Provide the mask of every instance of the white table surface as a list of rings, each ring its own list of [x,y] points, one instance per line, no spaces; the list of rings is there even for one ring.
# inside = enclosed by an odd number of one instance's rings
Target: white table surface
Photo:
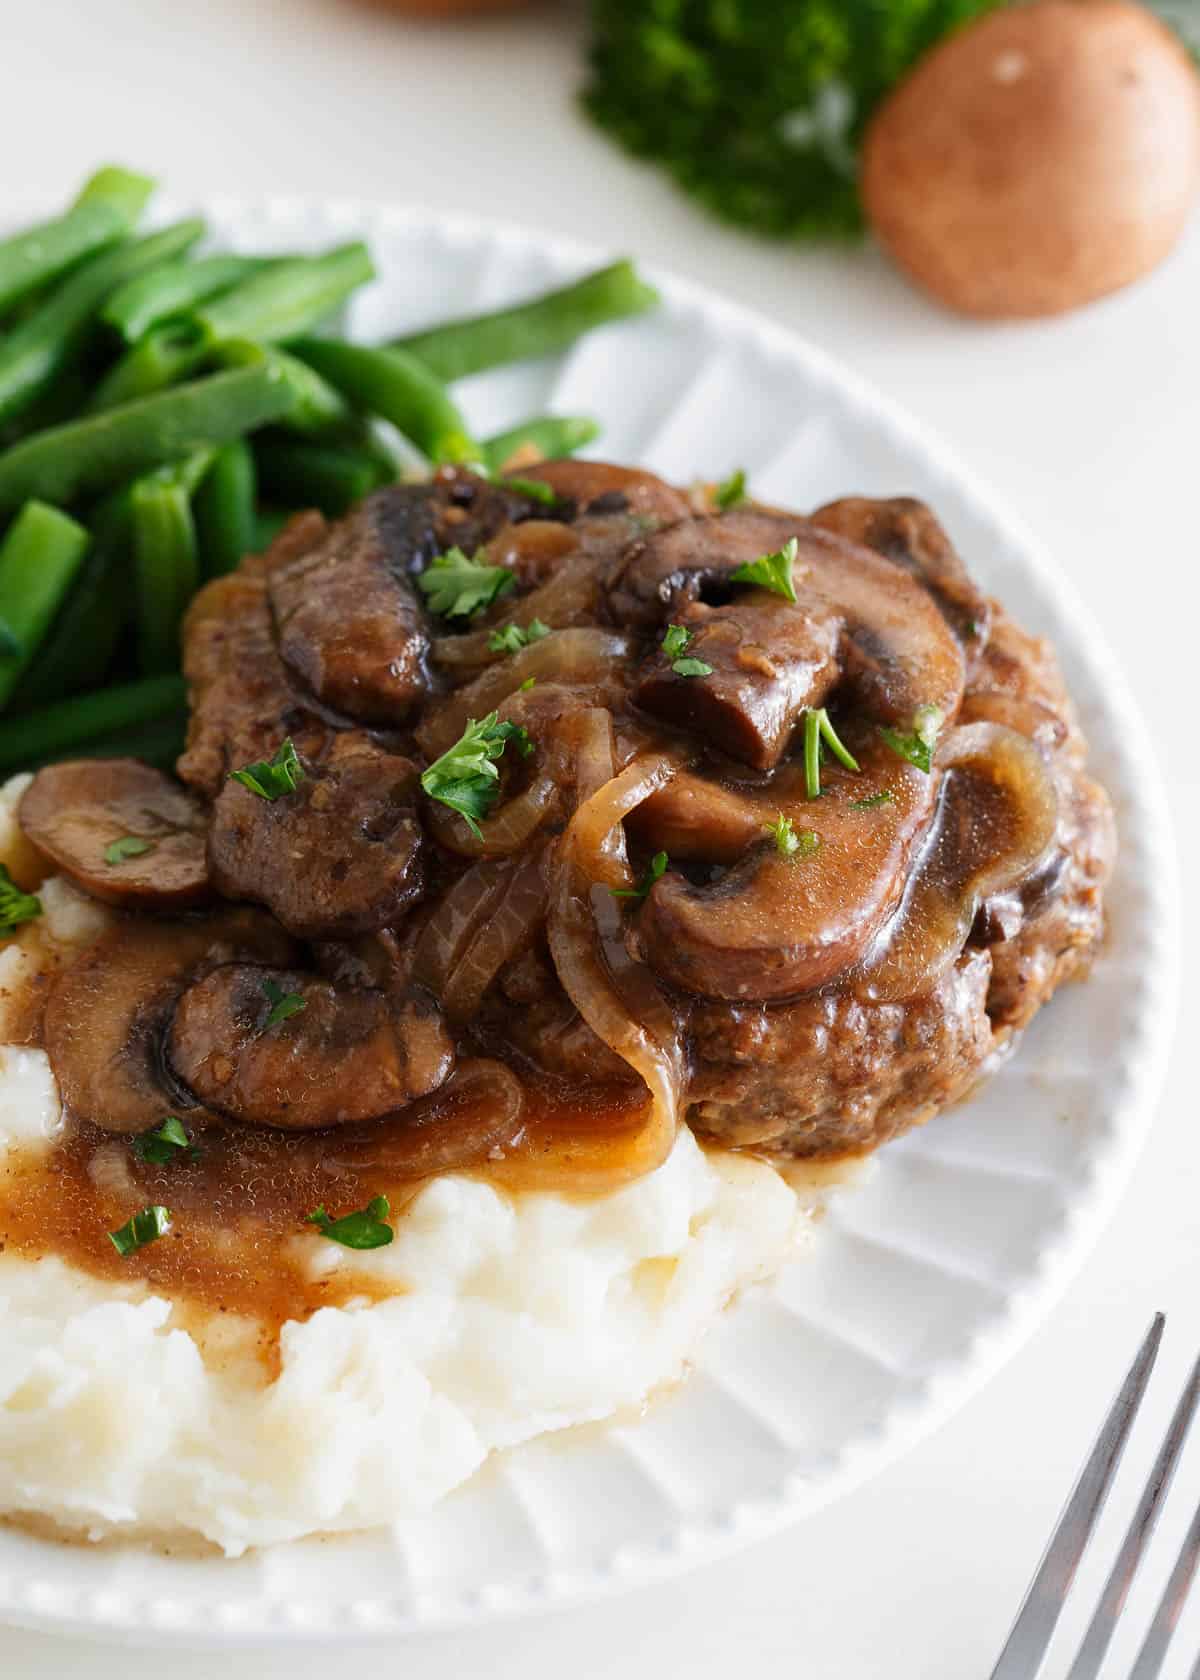
[[[874,254],[771,248],[706,221],[653,174],[626,161],[575,114],[581,25],[569,5],[467,27],[414,26],[340,0],[3,0],[0,15],[5,87],[0,122],[9,185],[64,193],[97,160],[113,158],[160,173],[178,193],[323,194],[415,201],[520,220],[639,254],[735,297],[820,342],[936,428],[1025,515],[1084,592],[1141,697],[1152,730],[1144,750],[1163,764],[1185,857],[1200,840],[1199,706],[1196,690],[1200,453],[1200,229],[1162,270],[1137,289],[1063,321],[987,328],[946,317],[909,291]],[[1200,1335],[1200,1156],[1196,1075],[1187,1056],[1200,992],[1188,976],[1172,1073],[1139,1170],[1107,1234],[1046,1324],[1004,1373],[931,1440],[859,1493],[779,1537],[689,1577],[596,1606],[474,1633],[433,1636],[345,1660],[415,1680],[543,1680],[753,1674],[767,1680],[956,1680],[986,1675],[1082,1450],[1132,1345],[1155,1307],[1170,1315],[1160,1372],[1105,1525],[1117,1534]],[[3,1680],[112,1680],[157,1659],[0,1628]],[[347,1671],[334,1652],[171,1652],[171,1680],[295,1680]],[[1200,1490],[1200,1438],[1194,1440],[1132,1611],[1144,1621]],[[1183,1625],[1165,1680],[1183,1680],[1200,1645],[1200,1592]],[[1179,915],[1200,939],[1196,897],[1189,881]],[[1135,1643],[1131,1628],[1112,1672],[1127,1669]],[[1098,1559],[1080,1581],[1099,1580]]]

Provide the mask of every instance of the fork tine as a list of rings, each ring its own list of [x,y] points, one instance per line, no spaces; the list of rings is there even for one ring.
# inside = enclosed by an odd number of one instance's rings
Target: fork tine
[[[1155,1361],[1166,1319],[1160,1312],[1154,1318],[1067,1501],[991,1675],[991,1680],[1035,1680],[1046,1654],[1081,1557],[1104,1504]]]
[[[1069,1675],[1067,1680],[1096,1680],[1127,1596],[1154,1528],[1200,1399],[1200,1361],[1198,1357],[1177,1405],[1169,1428]]]
[[[1152,1680],[1159,1675],[1168,1647],[1189,1592],[1200,1560],[1200,1507],[1198,1507],[1191,1522],[1180,1553],[1128,1680]]]

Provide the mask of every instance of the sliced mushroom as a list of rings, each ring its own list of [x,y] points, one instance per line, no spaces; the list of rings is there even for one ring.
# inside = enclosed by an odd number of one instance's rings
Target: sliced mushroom
[[[39,771],[21,799],[18,818],[26,835],[53,863],[92,896],[108,903],[144,910],[188,908],[209,896],[209,882],[204,840],[205,816],[197,801],[168,776],[134,759],[95,759],[51,765]]]
[[[920,994],[932,986],[962,951],[981,903],[1027,883],[1035,903],[1047,872],[1053,879],[1058,802],[1053,778],[1036,746],[1025,736],[999,724],[980,722],[957,728],[946,739],[937,756],[945,774],[939,810],[896,915],[882,934],[855,988],[863,997],[891,1001]]]
[[[960,641],[975,655],[986,645],[991,616],[991,603],[973,581],[936,516],[923,502],[911,497],[880,498],[848,497],[824,505],[811,516],[813,523],[875,551],[911,572],[931,593]]]
[[[635,519],[665,525],[687,517],[692,511],[686,495],[653,473],[620,465],[571,458],[545,461],[522,471],[521,476],[548,484],[562,501],[571,505],[563,510],[576,520],[617,515],[633,515]]]
[[[672,621],[696,631],[686,653],[714,667],[712,676],[679,677],[661,651],[653,656],[637,693],[639,704],[688,725],[743,761],[764,769],[777,763],[803,710],[818,704],[841,675],[851,686],[859,703],[875,721],[907,724],[919,707],[931,704],[953,717],[962,696],[963,654],[928,592],[900,567],[797,518],[752,511],[684,521],[635,545],[609,586],[610,608],[618,621],[648,628]],[[792,574],[797,603],[762,589],[731,582],[731,572],[783,547],[794,537],[798,545]]]
[[[306,774],[294,791],[268,802],[237,782],[228,781],[214,804],[208,844],[213,883],[224,896],[264,903],[290,931],[303,938],[331,939],[372,931],[395,923],[420,897],[424,884],[421,831],[415,808],[419,772],[411,760],[386,752],[361,731],[335,734],[324,757],[305,764]]]
[[[294,958],[296,946],[271,919],[254,910],[243,909],[178,921],[124,920],[107,932],[55,981],[45,1015],[45,1047],[66,1110],[104,1130],[129,1135],[152,1127],[189,1100],[167,1075],[162,1058],[163,1039],[178,997],[191,981],[216,966],[236,961],[286,964]]]
[[[448,1077],[454,1062],[453,1044],[430,996],[417,988],[398,997],[382,990],[343,990],[307,971],[232,963],[213,970],[182,993],[174,1012],[167,1045],[169,1063],[180,1080],[208,1106],[243,1122],[300,1131],[378,1119],[437,1088]],[[280,997],[302,999],[302,1009],[271,1024],[270,1017]]]
[[[763,835],[719,878],[696,884],[672,869],[654,885],[640,913],[637,938],[647,962],[674,984],[707,997],[770,1000],[792,997],[827,982],[860,959],[901,898],[911,857],[933,812],[939,777],[925,774],[889,750],[876,736],[854,746],[862,770],[857,775],[831,765],[822,772],[822,798],[792,805],[793,825],[817,835],[816,850],[782,854],[774,840]],[[762,808],[754,801],[755,828]]]

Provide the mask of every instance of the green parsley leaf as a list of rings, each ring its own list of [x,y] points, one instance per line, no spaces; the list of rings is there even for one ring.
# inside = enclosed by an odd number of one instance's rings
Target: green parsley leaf
[[[488,644],[489,651],[501,653],[515,654],[528,645],[542,639],[550,634],[550,627],[536,617],[525,627],[513,624],[493,632],[489,637]]]
[[[518,495],[548,507],[555,506],[560,498],[549,484],[544,481],[517,476],[504,478],[501,482],[505,488]]]
[[[883,726],[879,727],[879,734],[892,751],[926,774],[930,773],[937,738],[943,719],[941,709],[934,705],[925,705],[918,708],[914,715],[912,731],[904,732]]]
[[[651,862],[638,885],[630,889],[610,889],[614,897],[643,900],[647,897],[655,882],[664,874],[669,862],[668,855],[665,851],[661,851],[652,858]]]
[[[448,617],[468,617],[483,610],[503,594],[515,587],[515,576],[508,568],[488,565],[475,558],[469,558],[459,547],[454,547],[434,558],[416,580],[432,612]]]
[[[764,831],[774,839],[779,853],[784,856],[810,855],[819,849],[821,843],[818,835],[810,830],[795,831],[792,819],[779,812],[775,822],[764,825]]]
[[[747,500],[746,475],[744,469],[738,469],[725,480],[716,486],[713,499],[717,508],[723,512],[736,508]]]
[[[271,802],[294,791],[305,777],[305,772],[299,760],[291,737],[284,740],[271,760],[253,763],[231,773],[231,778],[258,796]]]
[[[157,1165],[166,1165],[177,1159],[181,1151],[190,1151],[191,1145],[190,1140],[181,1122],[174,1116],[167,1116],[158,1128],[135,1136],[132,1141],[133,1151],[145,1162]]]
[[[703,677],[712,674],[713,667],[705,662],[695,658],[687,657],[674,660],[671,668],[674,673],[684,678]]]
[[[749,584],[769,590],[795,603],[797,599],[794,585],[793,570],[798,551],[798,540],[794,537],[788,540],[780,550],[766,554],[753,561],[744,563],[729,574],[731,582]]]
[[[287,1019],[303,1011],[307,1006],[307,1001],[302,994],[294,992],[285,993],[275,980],[268,978],[262,981],[262,990],[271,1007],[261,1030],[266,1031],[280,1024]]]
[[[171,1221],[169,1210],[161,1205],[152,1205],[144,1208],[133,1216],[118,1230],[108,1233],[110,1242],[122,1258],[127,1257],[161,1237],[170,1229]]]
[[[692,633],[682,625],[670,624],[665,632],[662,643],[662,649],[667,658],[673,659],[683,654],[692,637]]]
[[[523,681],[519,687],[518,692],[527,692],[535,687],[537,679],[531,675]]]
[[[873,795],[850,803],[850,809],[861,810],[875,809],[885,804],[892,802],[893,796],[890,790],[885,789]]]
[[[14,882],[6,866],[0,863],[0,934],[12,933],[19,925],[43,915],[43,908],[40,900],[36,895],[24,893]]]
[[[118,865],[127,859],[145,854],[154,850],[157,842],[128,835],[115,840],[105,847],[103,855],[105,863],[112,867]]]
[[[500,722],[495,710],[481,720],[470,719],[461,738],[422,773],[421,785],[427,795],[460,814],[478,839],[482,834],[478,821],[487,816],[499,793],[499,774],[494,761],[502,757],[509,740],[524,757],[533,752],[533,744],[524,728],[507,721]]]
[[[348,1248],[358,1250],[370,1250],[390,1244],[394,1238],[394,1229],[387,1222],[390,1216],[390,1205],[387,1196],[376,1196],[365,1208],[332,1220],[322,1205],[306,1216],[306,1222],[314,1224],[323,1236]]]
[[[861,767],[838,737],[825,707],[808,709],[805,715],[804,744],[804,761],[807,798],[821,798],[820,769],[823,750],[827,746],[835,758],[847,769],[857,773]]]

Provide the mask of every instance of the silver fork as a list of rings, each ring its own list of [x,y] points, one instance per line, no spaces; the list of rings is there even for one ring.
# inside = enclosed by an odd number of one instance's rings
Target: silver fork
[[[1041,1669],[1078,1566],[1105,1503],[1157,1356],[1166,1319],[1156,1314],[1060,1516],[990,1680],[1035,1680]],[[1170,1485],[1200,1398],[1200,1359],[1196,1361],[1068,1676],[1068,1680],[1096,1680]],[[1198,1506],[1128,1680],[1154,1680],[1159,1672],[1200,1562],[1200,1510]],[[1191,1680],[1200,1680],[1200,1656],[1191,1672]]]

